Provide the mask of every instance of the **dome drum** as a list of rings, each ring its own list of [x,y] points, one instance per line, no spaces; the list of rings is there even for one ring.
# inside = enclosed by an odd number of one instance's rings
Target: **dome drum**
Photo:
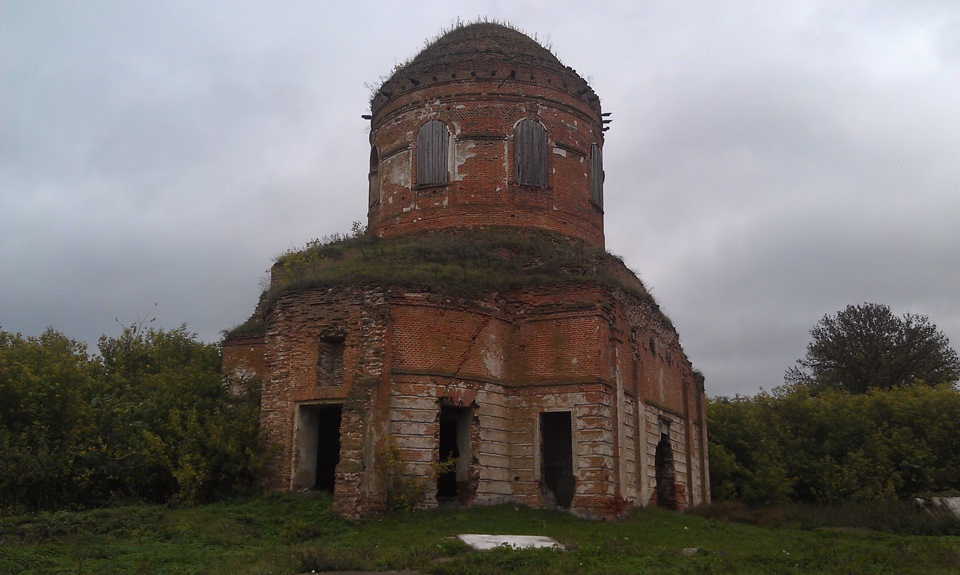
[[[378,236],[386,237],[439,228],[502,225],[534,226],[579,238],[602,248],[603,243],[602,195],[597,193],[598,182],[602,182],[602,167],[596,159],[603,144],[603,126],[599,102],[586,82],[532,40],[510,29],[494,26],[524,48],[504,62],[504,50],[467,50],[466,60],[454,60],[450,54],[433,54],[444,41],[430,47],[387,81],[374,97],[370,141],[377,164],[371,167],[371,192],[368,205],[369,230]],[[518,125],[531,119],[543,127],[541,136],[518,140]],[[424,139],[423,129],[435,131],[440,124],[447,129],[442,150],[438,139]],[[423,171],[428,165],[432,171],[428,177]]]

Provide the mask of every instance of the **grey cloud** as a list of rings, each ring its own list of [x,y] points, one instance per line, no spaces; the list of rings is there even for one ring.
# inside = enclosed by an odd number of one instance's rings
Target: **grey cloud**
[[[33,335],[49,325],[89,342],[153,312],[166,328],[185,323],[207,341],[248,316],[256,302],[261,276],[278,254],[365,218],[368,88],[453,21],[481,15],[502,18],[552,44],[561,59],[589,78],[614,122],[605,143],[607,244],[641,275],[675,323],[693,363],[705,372],[709,394],[749,393],[781,384],[783,371],[802,355],[813,323],[848,304],[879,300],[898,312],[924,313],[960,344],[960,240],[960,174],[955,170],[960,144],[960,18],[951,3],[606,3],[586,12],[581,4],[472,2],[458,9],[429,1],[414,13],[402,5],[360,2],[342,6],[327,3],[227,4],[218,2],[109,5],[7,2],[0,18],[0,327]]]

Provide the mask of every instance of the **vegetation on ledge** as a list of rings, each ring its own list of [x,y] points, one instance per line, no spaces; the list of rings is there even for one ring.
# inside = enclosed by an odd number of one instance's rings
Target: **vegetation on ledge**
[[[310,241],[305,248],[280,255],[272,271],[272,281],[266,297],[270,304],[285,293],[302,289],[351,285],[418,286],[455,297],[475,298],[490,292],[568,282],[583,282],[621,288],[659,309],[654,299],[639,280],[632,277],[620,258],[576,239],[545,231],[514,228],[490,228],[445,230],[379,240],[359,230],[355,224],[355,234]]]
[[[257,337],[261,337],[265,334],[266,328],[266,324],[262,319],[252,318],[245,322],[227,330],[222,330],[224,340]]]

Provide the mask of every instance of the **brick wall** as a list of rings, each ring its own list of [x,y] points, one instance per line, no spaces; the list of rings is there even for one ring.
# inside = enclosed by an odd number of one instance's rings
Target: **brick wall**
[[[440,228],[502,225],[542,228],[579,238],[603,247],[603,210],[590,200],[590,144],[603,145],[603,134],[599,106],[593,107],[575,92],[540,81],[509,79],[512,63],[491,64],[482,74],[465,80],[462,75],[453,81],[428,81],[397,96],[376,110],[371,124],[371,142],[380,157],[376,176],[379,193],[369,211],[369,229],[380,236],[393,236]],[[548,184],[546,188],[523,186],[514,181],[514,128],[520,120],[533,117],[547,129]],[[445,185],[417,186],[417,151],[415,143],[419,128],[430,119],[442,121],[450,131],[449,180]],[[435,70],[439,78],[456,72]]]
[[[337,470],[336,507],[348,516],[382,508],[385,498],[382,482],[375,476],[377,451],[388,434],[396,440],[408,474],[427,477],[438,459],[439,416],[441,405],[472,408],[469,492],[462,500],[475,503],[515,502],[543,506],[538,429],[540,412],[567,411],[573,415],[575,493],[572,508],[583,515],[608,515],[623,504],[642,505],[649,501],[655,486],[654,457],[662,423],[669,421],[676,480],[689,504],[708,498],[702,386],[681,348],[675,330],[651,304],[622,290],[593,284],[569,282],[490,295],[478,300],[460,299],[410,288],[330,288],[295,291],[282,296],[269,312],[262,345],[265,380],[261,421],[279,452],[272,463],[269,484],[274,489],[291,489],[298,462],[297,410],[303,405],[334,404],[343,406],[341,463]],[[343,339],[342,382],[334,386],[318,376],[322,339],[332,333]],[[223,356],[254,364],[257,346],[231,342]],[[435,505],[435,492],[428,486],[423,502]]]
[[[298,463],[298,444],[297,411],[302,405],[325,404],[342,406],[341,443],[341,462],[337,469],[335,500],[337,508],[347,515],[354,515],[369,506],[376,507],[376,485],[368,476],[373,467],[377,442],[386,435],[376,416],[382,400],[378,393],[387,355],[387,323],[389,314],[385,291],[376,289],[339,288],[296,291],[279,298],[268,316],[264,360],[267,376],[264,382],[261,409],[261,423],[277,452],[269,467],[268,486],[279,491],[294,488],[293,475]],[[318,378],[319,340],[332,333],[343,338],[342,381],[332,386]]]
[[[264,360],[264,336],[249,336],[247,337],[238,337],[223,341],[221,347],[223,374],[238,377],[258,377],[266,372]]]

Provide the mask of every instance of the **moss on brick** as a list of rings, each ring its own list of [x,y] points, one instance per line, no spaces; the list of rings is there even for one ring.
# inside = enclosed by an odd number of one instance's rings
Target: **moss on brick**
[[[456,297],[477,298],[492,292],[560,283],[581,282],[620,288],[659,309],[653,298],[640,281],[625,266],[620,258],[579,240],[551,232],[504,227],[444,230],[387,239],[378,239],[362,235],[327,243],[313,243],[302,250],[289,252],[279,258],[272,271],[271,285],[266,295],[269,305],[287,292],[306,289],[358,285],[413,286]]]
[[[261,337],[265,334],[266,328],[266,324],[262,319],[250,318],[245,322],[230,329],[223,332],[223,340],[228,340],[252,337]]]

